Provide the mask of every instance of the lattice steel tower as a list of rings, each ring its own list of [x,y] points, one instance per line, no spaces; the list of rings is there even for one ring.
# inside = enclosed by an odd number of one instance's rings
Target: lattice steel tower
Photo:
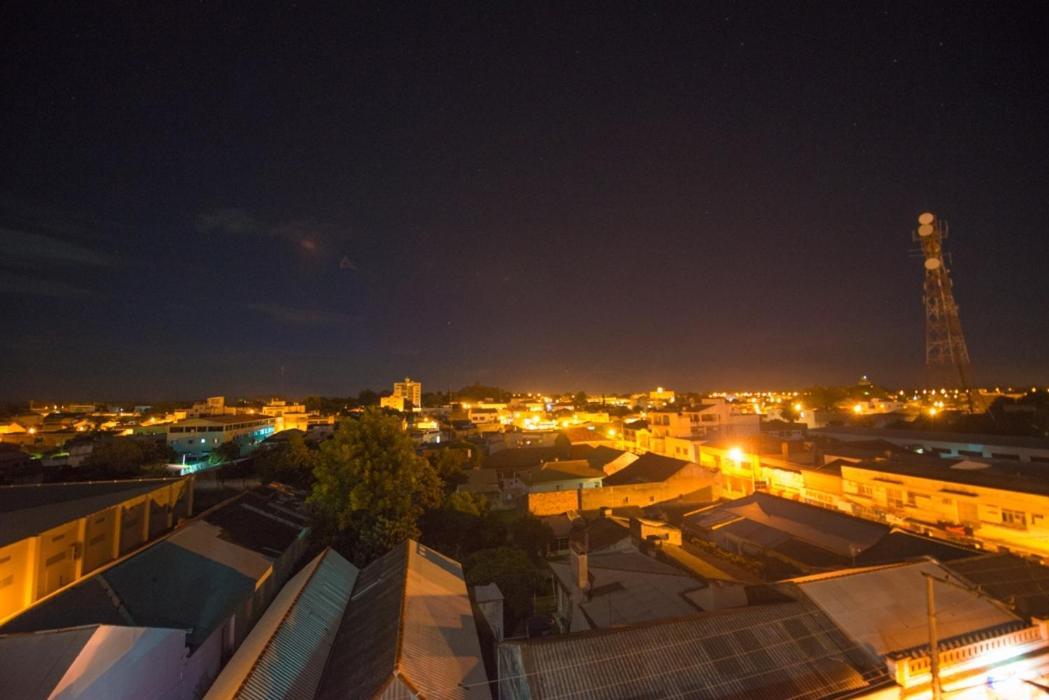
[[[953,295],[952,286],[944,255],[943,242],[948,237],[948,228],[945,222],[939,220],[931,213],[922,213],[918,220],[919,225],[915,237],[920,244],[924,265],[924,302],[926,314],[926,365],[928,378],[933,387],[958,386],[968,394],[970,411],[973,407],[971,363],[960,321],[958,307]]]

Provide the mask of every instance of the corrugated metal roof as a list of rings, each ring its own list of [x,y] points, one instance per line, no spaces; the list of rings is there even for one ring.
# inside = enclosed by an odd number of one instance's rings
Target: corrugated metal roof
[[[246,493],[108,569],[89,576],[67,589],[27,610],[4,625],[3,632],[24,632],[86,624],[127,624],[192,630],[187,644],[194,650],[239,605],[254,593],[258,581],[272,570],[274,556],[299,538],[304,531],[292,521],[283,522],[256,506]],[[223,511],[236,510],[236,528],[227,531]],[[253,491],[265,494],[273,489],[260,488]]]
[[[1049,615],[1049,568],[1011,554],[984,554],[969,558],[952,560],[944,566],[959,574],[986,593],[1007,604],[1021,615],[1044,617]]]
[[[215,699],[231,697],[249,699],[283,698],[309,700],[314,696],[359,570],[332,550],[327,549],[316,557],[288,582],[216,680],[206,697]]]
[[[908,564],[799,578],[792,581],[805,595],[823,610],[845,633],[882,655],[927,643],[925,573],[943,579],[950,573],[936,561],[922,561]],[[992,602],[960,587],[936,584],[937,621],[940,637],[945,639],[966,634],[1019,619]]]
[[[678,617],[700,611],[684,594],[701,586],[700,581],[675,568],[635,551],[588,555],[589,577],[591,587],[588,599],[574,606],[584,614],[585,624],[593,628],[603,628],[615,625],[630,624]],[[567,561],[551,561],[549,566],[564,588],[571,591],[575,588],[574,577]]]
[[[318,698],[410,697],[410,693],[424,697],[485,699],[490,697],[475,625],[462,571],[458,563],[410,539],[366,567],[359,575],[330,656],[317,694]]]
[[[810,605],[795,602],[704,614],[665,622],[524,641],[505,642],[499,646],[500,687],[503,697],[534,699],[571,697],[575,700],[613,700],[626,697],[726,698],[755,697],[827,698],[889,681],[881,663],[847,639],[820,610]]]
[[[865,520],[828,509],[758,492],[745,497],[728,502],[684,518],[685,525],[705,529],[714,528],[724,522],[729,514],[761,526],[754,529],[755,533],[766,533],[765,528],[770,528],[844,557],[849,557],[874,545],[891,530],[889,526]],[[739,523],[728,526],[740,533],[746,526]]]

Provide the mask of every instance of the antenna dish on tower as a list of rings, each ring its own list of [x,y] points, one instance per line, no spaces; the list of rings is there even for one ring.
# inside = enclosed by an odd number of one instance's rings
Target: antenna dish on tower
[[[935,216],[929,212],[921,213],[918,219],[919,224],[926,225],[932,224],[935,220]]]
[[[937,258],[929,258],[925,260],[924,265],[925,269],[931,271],[938,269],[941,265],[941,261]]]
[[[924,237],[931,235],[934,231],[934,227],[930,224],[923,224],[918,227],[918,232],[919,236]]]

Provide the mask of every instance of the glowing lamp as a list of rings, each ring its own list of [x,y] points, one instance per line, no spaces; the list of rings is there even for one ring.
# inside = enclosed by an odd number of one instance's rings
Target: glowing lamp
[[[741,448],[737,447],[731,447],[728,452],[728,457],[733,461],[738,463],[744,460],[744,454]]]

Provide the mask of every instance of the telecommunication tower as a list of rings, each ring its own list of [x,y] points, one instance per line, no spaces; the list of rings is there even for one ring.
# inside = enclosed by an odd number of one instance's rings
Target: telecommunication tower
[[[933,386],[957,386],[966,392],[971,412],[973,408],[971,364],[959,317],[959,310],[952,291],[952,284],[944,255],[943,244],[948,235],[948,225],[927,211],[919,216],[915,238],[919,242],[924,263],[924,303],[926,314],[926,366],[929,380]]]

